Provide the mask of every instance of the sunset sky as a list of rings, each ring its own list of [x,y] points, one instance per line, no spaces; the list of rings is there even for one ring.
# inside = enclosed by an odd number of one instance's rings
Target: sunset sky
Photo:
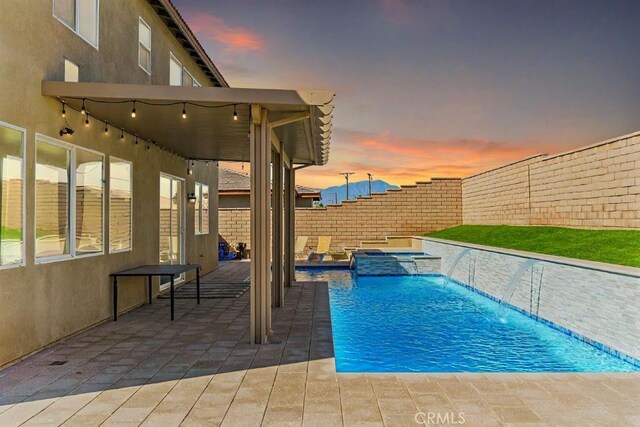
[[[345,182],[338,172],[355,171],[352,181],[365,180],[367,172],[396,185],[437,176],[464,176],[540,152],[558,152],[640,130],[640,1],[573,0],[532,1],[437,1],[375,0],[341,1],[173,0],[231,86],[306,89],[329,89],[336,92],[330,162],[324,167],[309,168],[299,174],[298,183],[320,188]]]

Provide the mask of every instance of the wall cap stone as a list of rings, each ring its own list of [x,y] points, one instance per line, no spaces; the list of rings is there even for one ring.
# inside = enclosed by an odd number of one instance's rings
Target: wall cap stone
[[[463,247],[467,247],[490,252],[514,256],[518,257],[535,259],[556,264],[579,267],[587,269],[636,278],[640,278],[640,268],[636,268],[627,266],[591,261],[545,254],[481,245],[449,240],[420,236],[412,236],[412,238],[420,240],[429,241]]]

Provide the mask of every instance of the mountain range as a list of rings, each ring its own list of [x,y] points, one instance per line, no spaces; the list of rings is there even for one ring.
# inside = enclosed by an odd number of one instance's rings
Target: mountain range
[[[321,202],[325,205],[339,203],[346,199],[347,188],[345,183],[344,185],[329,187],[321,190]],[[362,181],[354,182],[349,182],[349,199],[354,199],[358,196],[365,196],[369,195],[369,183],[367,179]],[[388,189],[397,189],[398,187],[381,180],[373,180],[371,183],[371,189],[372,193],[384,192]]]

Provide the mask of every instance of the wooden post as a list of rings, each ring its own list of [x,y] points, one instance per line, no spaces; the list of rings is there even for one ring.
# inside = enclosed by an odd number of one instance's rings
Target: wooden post
[[[279,150],[272,152],[272,195],[273,199],[272,212],[272,225],[273,229],[272,236],[272,304],[275,307],[280,307],[284,305],[283,261],[283,175],[282,146],[280,142],[277,142]]]
[[[258,105],[251,105],[250,146],[251,178],[250,211],[251,223],[250,227],[251,255],[250,318],[250,330],[251,342],[257,344],[266,343],[270,329],[270,294],[269,290],[270,278],[270,178],[269,174],[271,147],[268,140],[266,111]]]
[[[295,204],[296,197],[295,186],[295,171],[292,162],[289,168],[285,169],[284,184],[284,252],[285,256],[284,265],[284,280],[285,286],[290,287],[295,280]]]

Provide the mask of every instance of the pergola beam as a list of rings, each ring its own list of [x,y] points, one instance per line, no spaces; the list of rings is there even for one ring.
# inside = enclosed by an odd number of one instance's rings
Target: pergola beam
[[[275,121],[269,124],[272,129],[302,120],[306,119],[310,117],[310,113],[307,111],[301,113],[292,115]]]
[[[272,254],[272,305],[275,307],[280,307],[284,305],[283,266],[283,254],[284,250],[283,243],[283,173],[282,160],[283,146],[276,153],[275,149],[272,154],[272,224],[273,228],[272,237],[272,243],[273,247]]]
[[[255,344],[262,344],[267,342],[270,329],[271,316],[269,287],[270,283],[270,204],[270,173],[271,151],[266,110],[261,109],[259,105],[251,105],[252,116],[251,118],[250,133],[251,168],[250,223],[251,234],[250,238],[252,251],[251,260],[250,307],[250,330],[251,342]]]
[[[284,285],[289,288],[295,280],[295,203],[296,198],[295,181],[295,170],[292,163],[289,167],[284,170],[284,239],[283,244],[285,257],[284,262]]]

